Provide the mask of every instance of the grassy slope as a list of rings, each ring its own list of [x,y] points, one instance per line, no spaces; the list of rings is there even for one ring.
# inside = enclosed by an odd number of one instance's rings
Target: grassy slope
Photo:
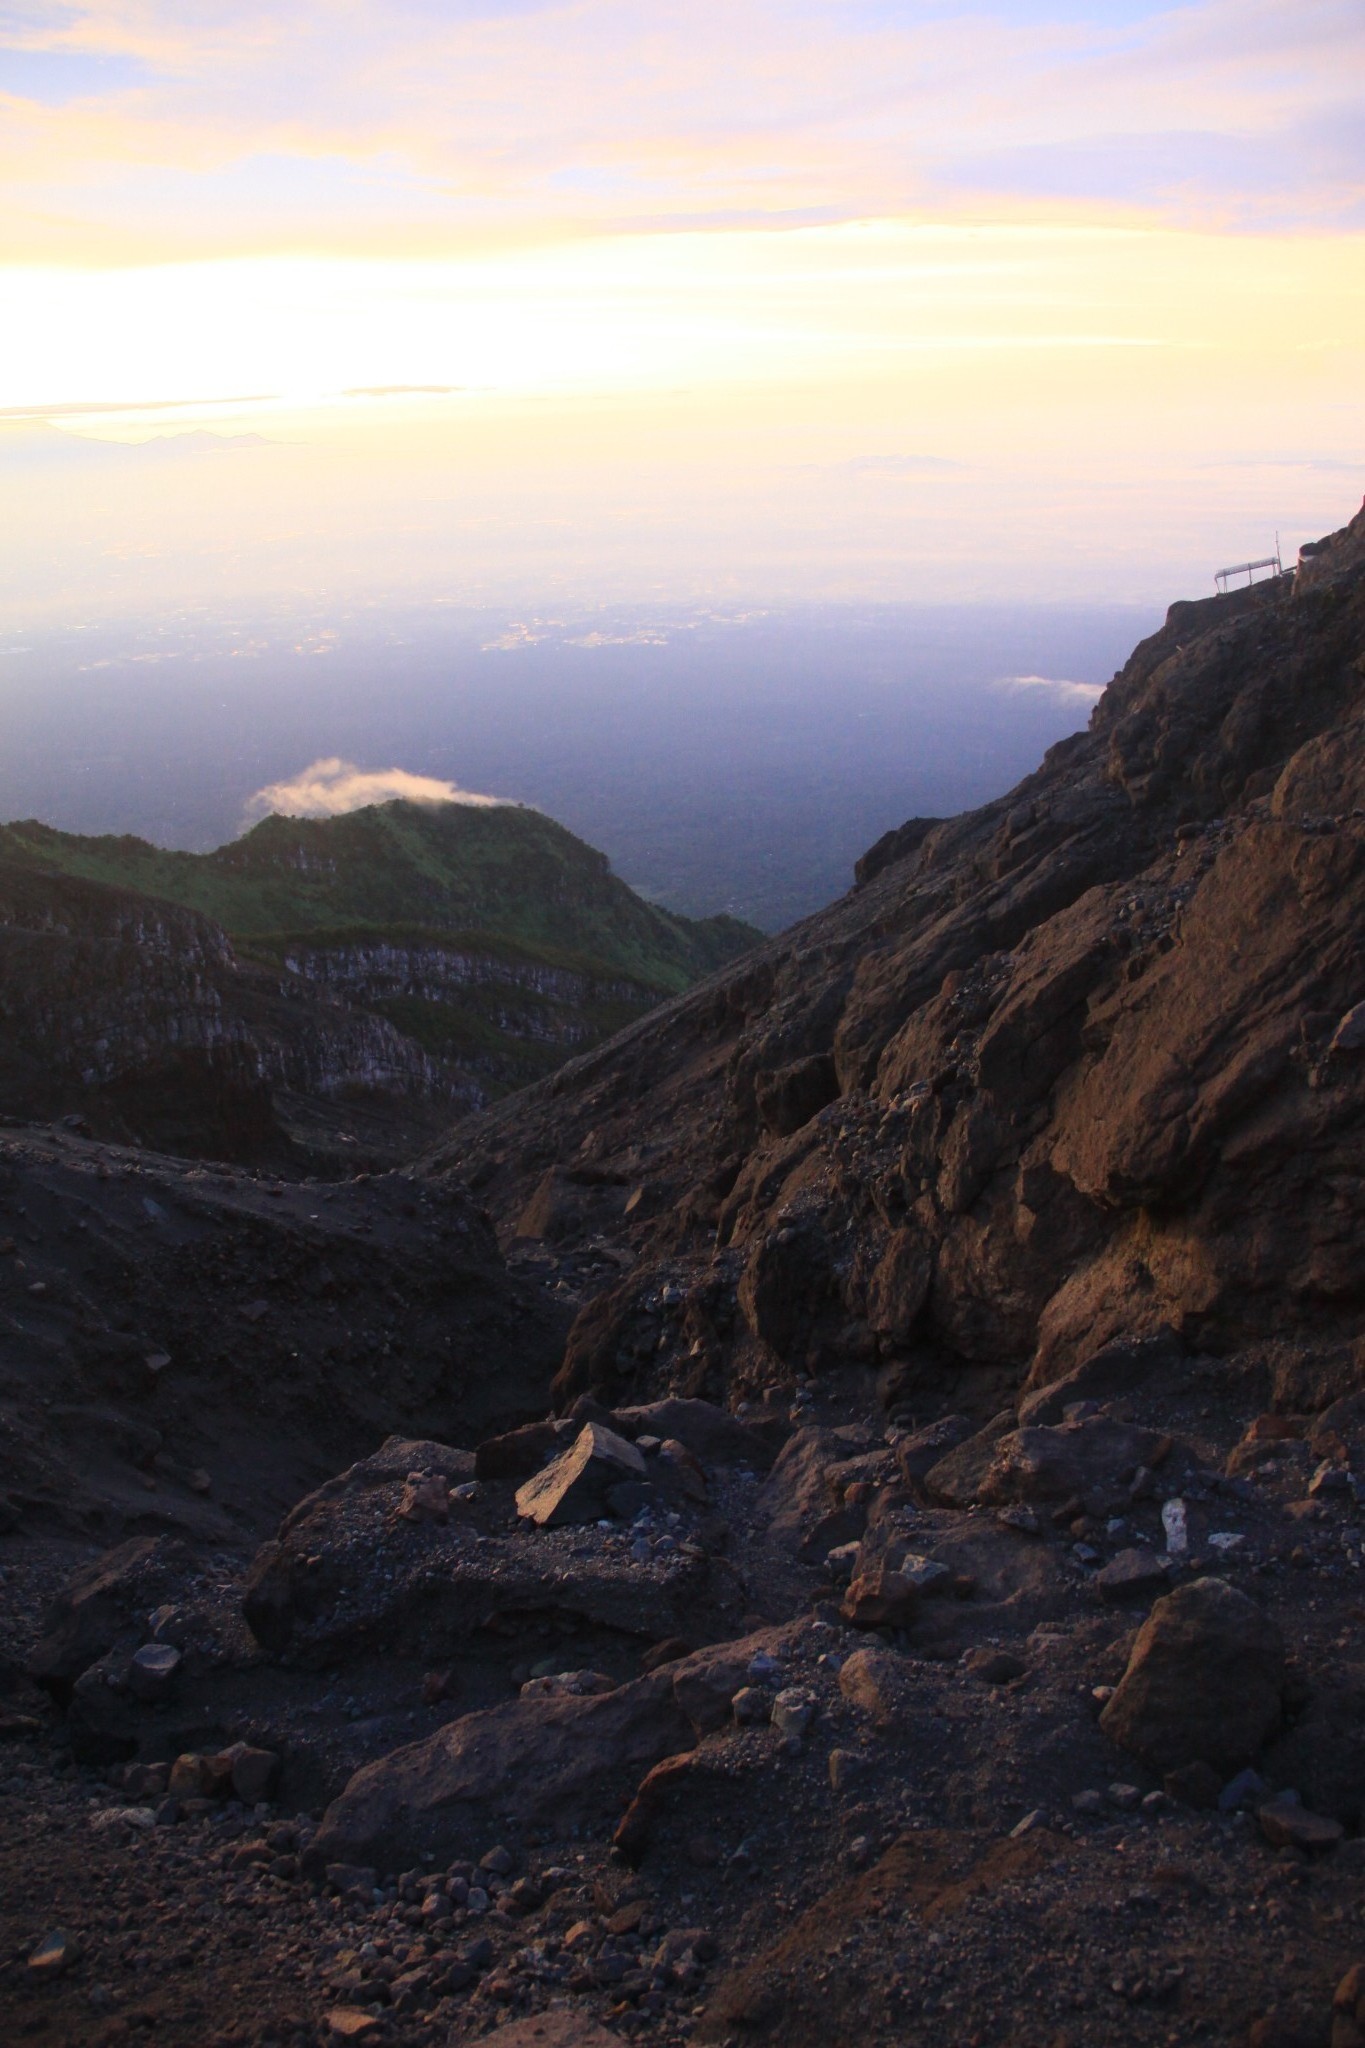
[[[624,975],[662,993],[676,992],[756,942],[760,934],[731,917],[692,921],[648,904],[610,873],[606,858],[540,812],[516,807],[424,806],[396,801],[323,821],[269,817],[242,838],[205,856],[168,851],[131,836],[81,837],[28,821],[0,828],[0,857],[133,889],[201,910],[245,943],[273,952],[286,936],[314,935],[323,942],[412,935],[413,926],[479,943],[499,941],[538,960]]]

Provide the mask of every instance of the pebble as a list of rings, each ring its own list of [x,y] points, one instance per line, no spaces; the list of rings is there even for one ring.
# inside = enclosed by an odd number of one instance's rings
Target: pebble
[[[831,1789],[837,1794],[845,1792],[865,1775],[870,1766],[870,1761],[862,1752],[835,1747],[830,1753],[828,1760],[828,1772]]]
[[[74,1935],[64,1929],[56,1929],[43,1936],[30,1952],[28,1958],[28,1968],[34,1976],[43,1978],[59,1976],[79,1962],[82,1952],[81,1944]]]
[[[1049,1822],[1049,1814],[1044,1808],[1035,1808],[1023,1816],[1010,1830],[1010,1839],[1020,1838],[1038,1828],[1047,1826]]]

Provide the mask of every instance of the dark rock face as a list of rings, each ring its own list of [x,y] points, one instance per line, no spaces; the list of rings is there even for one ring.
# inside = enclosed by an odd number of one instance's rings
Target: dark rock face
[[[661,1672],[596,1698],[546,1697],[515,1701],[460,1720],[419,1744],[395,1752],[357,1774],[329,1808],[309,1855],[319,1873],[332,1862],[375,1863],[392,1868],[438,1851],[443,1857],[479,1852],[491,1828],[503,1823],[510,1801],[523,1822],[552,1817],[561,1824],[590,1813],[598,1817],[655,1762],[692,1746],[692,1728],[674,1701],[670,1677]]]
[[[647,1095],[650,1202],[612,1227],[639,1256],[630,1277],[584,1307],[559,1394],[679,1391],[694,1374],[738,1394],[829,1368],[879,1368],[888,1389],[912,1389],[945,1367],[1007,1371],[1039,1393],[1114,1344],[1153,1347],[1112,1357],[1109,1378],[1269,1339],[1288,1301],[1304,1341],[1329,1346],[1352,1338],[1362,1282],[1355,1250],[1365,1218],[1354,1168],[1365,1121],[1365,1072],[1352,1019],[1364,998],[1356,942],[1365,877],[1365,513],[1288,578],[1227,598],[1179,604],[1109,686],[1086,733],[1061,744],[1009,798],[943,824],[916,820],[903,846],[869,862],[858,891],[528,1093],[460,1128],[427,1170],[471,1174],[497,1215],[512,1222],[545,1169],[566,1156],[622,1183],[639,1174],[642,1096]]]
[[[326,1186],[198,1167],[52,1130],[0,1130],[0,1404],[13,1421],[0,1440],[0,1498],[14,1517],[52,1519],[106,1546],[124,1534],[177,1528],[214,1542],[273,1523],[309,1484],[390,1437],[468,1441],[543,1413],[567,1321],[564,1311],[506,1270],[489,1221],[461,1190],[422,1189],[396,1174]]]
[[[1170,1772],[1200,1761],[1227,1775],[1250,1762],[1279,1727],[1285,1681],[1284,1643],[1278,1627],[1244,1594],[1216,1578],[1196,1580],[1157,1602],[1136,1640],[1124,1677],[1101,1717],[1101,1727],[1113,1741],[1159,1771]]]

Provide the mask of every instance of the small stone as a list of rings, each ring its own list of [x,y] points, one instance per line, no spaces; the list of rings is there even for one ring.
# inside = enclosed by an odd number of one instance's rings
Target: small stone
[[[499,1844],[491,1848],[481,1857],[479,1867],[492,1875],[509,1876],[515,1868],[515,1858],[510,1850],[503,1845]]]
[[[869,1768],[869,1759],[861,1752],[836,1747],[830,1754],[828,1760],[828,1774],[832,1791],[839,1795],[849,1790],[866,1775]]]
[[[1167,1589],[1167,1571],[1156,1553],[1142,1548],[1130,1547],[1120,1552],[1096,1574],[1095,1585],[1106,1604],[1119,1604],[1127,1600],[1151,1597]]]
[[[61,1975],[81,1959],[82,1949],[77,1937],[65,1930],[56,1929],[43,1936],[28,1955],[28,1969],[36,1977],[47,1978]]]
[[[1045,1809],[1036,1808],[1024,1815],[1010,1830],[1010,1839],[1020,1838],[1037,1829],[1048,1825],[1049,1815]]]
[[[765,1725],[772,1718],[773,1696],[765,1687],[751,1685],[742,1688],[732,1697],[732,1711],[735,1721],[743,1726]]]
[[[1348,2012],[1354,2015],[1365,1995],[1365,1963],[1355,1963],[1339,1980],[1333,1998],[1333,2010],[1337,2012]]]
[[[771,1703],[771,1723],[775,1730],[784,1737],[798,1740],[805,1735],[817,1711],[817,1701],[812,1694],[800,1688],[791,1687],[779,1692]]]
[[[169,1642],[154,1642],[143,1646],[134,1653],[129,1666],[129,1686],[135,1697],[144,1702],[151,1703],[164,1697],[169,1690],[182,1661],[181,1651]]]
[[[207,1797],[211,1789],[212,1779],[206,1758],[196,1753],[183,1753],[175,1759],[171,1766],[167,1788],[170,1795],[180,1801]]]
[[[1237,1773],[1220,1791],[1216,1802],[1219,1811],[1229,1813],[1244,1809],[1250,1810],[1267,1800],[1270,1788],[1255,1770],[1248,1768]]]
[[[897,1567],[898,1573],[913,1585],[920,1596],[925,1598],[948,1593],[952,1588],[954,1575],[950,1567],[927,1557],[908,1553],[902,1557]]]
[[[1001,1507],[996,1511],[995,1520],[999,1525],[1024,1535],[1035,1536],[1040,1533],[1041,1525],[1038,1516],[1032,1508],[1022,1505]]]
[[[1111,1804],[1121,1811],[1133,1811],[1141,1804],[1142,1794],[1139,1787],[1127,1783],[1115,1782],[1108,1787],[1108,1798]]]
[[[1008,1684],[1022,1677],[1027,1669],[1024,1660],[1012,1652],[981,1646],[964,1653],[961,1663],[965,1672],[979,1682],[994,1686]]]
[[[1173,1557],[1183,1555],[1189,1548],[1188,1523],[1186,1504],[1182,1498],[1174,1497],[1163,1504],[1161,1516],[1168,1554]]]
[[[1088,1788],[1074,1795],[1071,1802],[1074,1811],[1085,1817],[1097,1817],[1104,1812],[1104,1796],[1096,1789]]]
[[[449,1520],[449,1488],[445,1476],[439,1473],[414,1473],[408,1475],[396,1512],[399,1517],[413,1523],[427,1521],[444,1524]]]
[[[1314,1813],[1282,1795],[1259,1808],[1257,1817],[1265,1838],[1275,1847],[1291,1847],[1308,1851],[1325,1851],[1334,1848],[1344,1835],[1342,1823]]]
[[[1307,1490],[1308,1496],[1315,1499],[1324,1496],[1350,1494],[1350,1476],[1346,1469],[1328,1460],[1324,1460],[1315,1470],[1309,1482]]]
[[[384,2022],[380,2017],[360,2007],[334,2007],[327,2013],[325,2024],[329,2038],[339,2041],[360,2041],[379,2038],[384,2030]]]
[[[1218,1806],[1220,1794],[1219,1776],[1208,1763],[1196,1761],[1169,1772],[1163,1780],[1164,1790],[1172,1800],[1199,1810],[1212,1810]]]

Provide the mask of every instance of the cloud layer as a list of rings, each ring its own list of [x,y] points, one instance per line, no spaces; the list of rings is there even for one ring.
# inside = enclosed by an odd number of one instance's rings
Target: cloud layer
[[[414,774],[398,768],[365,771],[337,756],[318,759],[294,778],[265,786],[251,797],[246,807],[244,824],[250,825],[271,814],[313,818],[333,816],[400,799],[426,805],[454,803],[482,807],[496,807],[506,800],[490,795],[465,791],[447,780]]]

